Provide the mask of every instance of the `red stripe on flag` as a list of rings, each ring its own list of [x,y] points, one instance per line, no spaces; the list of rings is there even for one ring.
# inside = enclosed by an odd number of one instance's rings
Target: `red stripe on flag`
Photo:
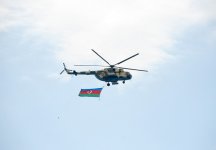
[[[80,94],[100,94],[101,92],[101,90],[84,90],[86,91],[81,91]]]

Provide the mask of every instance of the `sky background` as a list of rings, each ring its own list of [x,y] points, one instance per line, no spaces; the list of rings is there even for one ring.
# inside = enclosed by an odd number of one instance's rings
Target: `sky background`
[[[130,1],[82,0],[78,1],[70,0],[13,0],[9,1],[0,0],[0,82],[0,150],[45,150],[49,149],[56,150],[117,150],[121,149],[128,150],[134,149],[139,150],[216,150],[216,70],[215,66],[216,62],[216,2],[212,0],[136,0]],[[72,77],[65,74],[59,75],[63,68],[62,63],[65,62],[68,68],[80,71],[102,69],[95,67],[75,67],[74,64],[93,64],[106,65],[103,61],[89,49],[94,49],[112,64],[116,63],[138,52],[141,54],[121,65],[122,66],[149,70],[149,73],[131,71],[133,79],[123,84],[107,87],[93,76],[82,76]],[[82,98],[78,96],[80,88],[95,88],[105,86],[100,98]]]

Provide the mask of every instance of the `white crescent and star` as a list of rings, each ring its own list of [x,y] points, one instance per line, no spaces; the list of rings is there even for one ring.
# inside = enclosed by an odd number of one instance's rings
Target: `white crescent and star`
[[[92,92],[92,90],[90,90],[86,92],[88,93],[86,94],[91,94]]]

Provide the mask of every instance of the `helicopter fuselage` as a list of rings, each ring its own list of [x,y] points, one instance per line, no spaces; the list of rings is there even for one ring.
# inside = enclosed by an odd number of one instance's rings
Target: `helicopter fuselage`
[[[129,72],[122,70],[124,69],[116,68],[106,68],[102,70],[90,71],[81,71],[79,72],[75,71],[71,71],[67,70],[68,75],[69,74],[80,75],[95,75],[96,78],[101,81],[107,82],[111,82],[113,84],[119,84],[116,82],[121,81],[129,80],[133,77],[132,76]]]
[[[104,68],[106,69],[102,70],[95,71],[95,76],[97,79],[102,81],[115,83],[119,81],[122,81],[129,80],[133,77],[132,76],[129,72],[127,72],[122,69],[116,68]]]

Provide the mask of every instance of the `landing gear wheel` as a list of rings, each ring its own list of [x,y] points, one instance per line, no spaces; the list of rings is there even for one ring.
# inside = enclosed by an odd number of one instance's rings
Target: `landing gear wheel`
[[[121,82],[124,84],[125,84],[125,81]]]
[[[107,86],[110,86],[110,83],[107,83]]]

